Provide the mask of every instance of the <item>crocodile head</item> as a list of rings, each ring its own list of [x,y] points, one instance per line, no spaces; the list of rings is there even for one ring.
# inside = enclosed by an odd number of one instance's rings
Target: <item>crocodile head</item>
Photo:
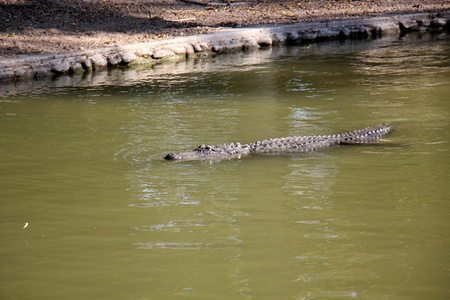
[[[203,144],[193,150],[185,152],[167,154],[165,157],[166,160],[180,160],[184,161],[195,160],[212,160],[232,158],[239,157],[243,154],[248,154],[248,149],[244,148],[239,148],[246,151],[240,152],[242,151],[236,151],[236,147],[232,150],[227,148],[226,145],[211,146]]]

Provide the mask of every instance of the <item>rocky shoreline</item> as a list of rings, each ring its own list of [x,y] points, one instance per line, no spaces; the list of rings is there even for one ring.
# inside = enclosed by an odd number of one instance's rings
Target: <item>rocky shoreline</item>
[[[189,59],[209,55],[250,50],[281,45],[317,42],[331,40],[360,39],[375,38],[388,34],[406,34],[413,31],[442,32],[450,32],[450,10],[440,12],[395,15],[382,17],[313,22],[301,22],[287,25],[261,26],[244,28],[222,29],[209,34],[202,34],[150,42],[95,49],[75,53],[28,55],[7,59],[0,62],[0,80],[18,80],[26,78],[43,78],[51,76],[82,74],[122,66],[146,65],[150,68],[154,65],[169,61]]]

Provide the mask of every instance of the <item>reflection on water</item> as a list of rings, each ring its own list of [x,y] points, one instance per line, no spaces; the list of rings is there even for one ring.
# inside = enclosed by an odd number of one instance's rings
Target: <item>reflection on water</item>
[[[431,48],[412,44],[406,46],[402,43],[399,43],[374,50],[366,51],[360,55],[359,60],[365,64],[355,64],[355,68],[356,72],[362,75],[359,84],[372,86],[374,81],[380,89],[384,88],[390,90],[402,90],[421,89],[425,87],[431,87],[444,84],[442,81],[436,81],[435,77],[445,77],[447,72],[444,67],[449,58],[448,49],[448,45],[442,44]],[[415,76],[404,76],[412,70],[417,70]],[[397,55],[399,51],[403,52],[401,56]],[[420,76],[424,73],[431,76]]]
[[[393,299],[443,299],[449,294],[448,233],[449,92],[450,43],[446,35],[428,36],[413,35],[398,39],[393,37],[371,41],[335,42],[228,55],[159,66],[153,69],[118,69],[87,77],[59,77],[52,81],[31,81],[2,86],[0,98],[0,189],[2,236],[0,240],[1,277],[0,292],[1,299],[47,299],[51,298],[88,299],[326,299],[330,298]],[[299,135],[331,134],[383,123],[392,123],[397,130],[381,144],[367,146],[344,146],[320,152],[226,160],[218,162],[169,162],[162,159],[166,153],[191,149],[203,143],[252,142],[266,138]]]

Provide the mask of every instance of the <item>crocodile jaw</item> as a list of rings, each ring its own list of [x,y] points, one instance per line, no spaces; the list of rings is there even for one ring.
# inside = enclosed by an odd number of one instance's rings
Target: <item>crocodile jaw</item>
[[[190,151],[177,153],[170,153],[165,156],[164,159],[169,160],[183,161],[204,160],[216,160],[234,158],[240,158],[241,155],[231,155],[227,153],[211,153],[207,154],[203,153],[200,153],[194,150]]]

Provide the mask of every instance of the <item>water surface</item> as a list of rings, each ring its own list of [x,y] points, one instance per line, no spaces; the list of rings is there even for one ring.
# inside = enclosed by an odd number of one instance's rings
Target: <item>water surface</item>
[[[0,299],[375,299],[446,299],[450,296],[448,172],[449,150],[450,40],[446,35],[388,38],[372,41],[334,42],[227,55],[146,69],[112,70],[95,76],[55,78],[51,81],[30,81],[2,87],[0,98],[0,264]],[[319,152],[205,162],[169,162],[162,159],[166,153],[191,149],[203,143],[249,142],[272,137],[337,133],[384,123],[393,124],[397,130],[382,143],[368,146],[346,146]]]

